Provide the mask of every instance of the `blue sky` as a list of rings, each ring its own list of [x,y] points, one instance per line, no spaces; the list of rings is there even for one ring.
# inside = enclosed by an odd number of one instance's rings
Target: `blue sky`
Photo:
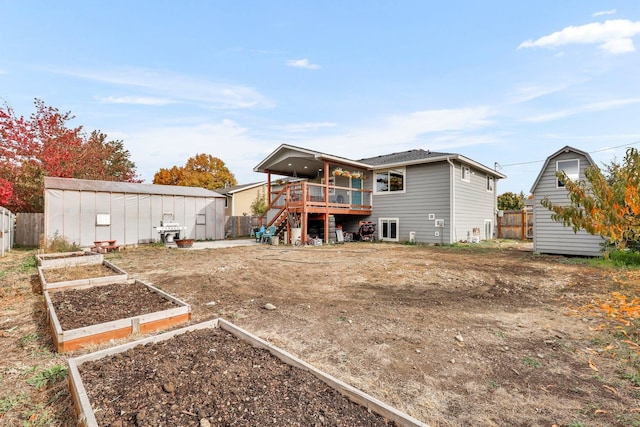
[[[0,0],[0,98],[26,117],[34,111],[33,98],[77,116],[71,125],[100,130],[113,139],[121,139],[146,183],[161,168],[184,165],[188,158],[202,152],[222,158],[241,184],[266,179],[251,169],[283,142],[355,159],[417,148],[458,153],[499,170],[508,177],[498,183],[498,191],[528,192],[546,157],[567,145],[589,152],[598,164],[622,158],[627,146],[640,147],[640,5],[637,0],[617,1],[379,1],[112,1],[108,2]]]

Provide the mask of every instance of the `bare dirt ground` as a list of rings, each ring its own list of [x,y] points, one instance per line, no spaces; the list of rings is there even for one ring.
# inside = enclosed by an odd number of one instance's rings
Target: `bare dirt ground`
[[[341,245],[300,248],[277,246],[258,246],[196,251],[150,246],[109,254],[108,259],[133,277],[147,281],[192,305],[194,323],[221,316],[342,380],[432,426],[640,426],[640,360],[637,310],[626,302],[638,300],[640,276],[637,271],[588,266],[578,260],[536,255],[519,249],[520,244],[475,245],[467,247],[434,247],[363,243]],[[54,354],[31,252],[14,251],[0,261],[0,349],[0,425],[74,425],[74,410],[66,382],[60,381],[38,389],[28,384],[28,380],[45,369],[64,364],[68,356]],[[275,310],[263,309],[267,302],[276,306]]]

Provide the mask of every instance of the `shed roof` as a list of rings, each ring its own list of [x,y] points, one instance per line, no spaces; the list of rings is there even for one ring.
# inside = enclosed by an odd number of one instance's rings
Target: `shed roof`
[[[213,197],[218,198],[225,197],[215,192],[204,188],[167,185],[148,184],[124,182],[92,180],[70,178],[50,177],[45,177],[44,181],[45,189],[54,189],[84,191],[118,193],[141,194],[174,195],[200,197]]]
[[[595,164],[589,153],[569,146],[565,146],[548,157],[545,162],[531,188],[530,192],[533,193],[539,182],[550,161],[557,156],[562,153],[571,151],[584,156],[589,161],[591,165]]]
[[[261,186],[266,185],[266,181],[257,182],[253,183],[237,185],[219,189],[215,190],[217,193],[225,195],[228,194],[233,194],[245,190]]]

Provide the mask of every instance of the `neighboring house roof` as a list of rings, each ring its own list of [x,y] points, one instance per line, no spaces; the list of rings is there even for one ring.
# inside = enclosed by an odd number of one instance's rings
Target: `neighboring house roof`
[[[245,190],[246,190],[261,186],[266,185],[266,181],[262,181],[260,182],[252,183],[232,186],[215,190],[218,193],[223,195],[232,194]]]
[[[223,196],[213,191],[204,188],[167,185],[147,184],[125,182],[105,181],[54,177],[44,177],[45,189],[54,189],[84,191],[119,193],[142,194],[173,195],[200,197],[212,197],[219,198]]]
[[[543,174],[546,170],[548,165],[551,160],[560,154],[566,152],[574,152],[581,155],[585,156],[591,165],[595,164],[593,160],[590,155],[586,152],[569,146],[565,146],[548,157],[545,162],[531,188],[530,192],[533,193],[539,182]]]
[[[289,145],[282,144],[264,160],[254,168],[254,172],[269,172],[284,175],[294,175],[304,177],[316,177],[325,160],[335,164],[340,164],[356,168],[372,170],[382,167],[402,166],[452,160],[456,160],[474,167],[500,179],[506,176],[490,168],[461,155],[452,153],[440,153],[427,150],[417,149],[368,158],[355,161],[341,157]]]

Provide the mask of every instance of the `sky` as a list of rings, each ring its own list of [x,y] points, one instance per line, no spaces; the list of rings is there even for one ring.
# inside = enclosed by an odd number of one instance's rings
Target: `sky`
[[[122,140],[142,180],[150,184],[159,169],[185,165],[187,159],[203,152],[222,159],[240,184],[266,180],[266,175],[252,172],[254,167],[283,143],[355,159],[415,149],[462,154],[508,176],[498,182],[498,192],[529,192],[546,158],[566,145],[588,152],[599,166],[622,159],[628,147],[640,148],[640,2],[636,0],[614,1],[571,0],[501,1],[404,1],[244,1],[70,1],[0,0],[0,100],[25,117],[35,112],[34,98],[75,116],[68,126],[101,131],[111,140]]]

